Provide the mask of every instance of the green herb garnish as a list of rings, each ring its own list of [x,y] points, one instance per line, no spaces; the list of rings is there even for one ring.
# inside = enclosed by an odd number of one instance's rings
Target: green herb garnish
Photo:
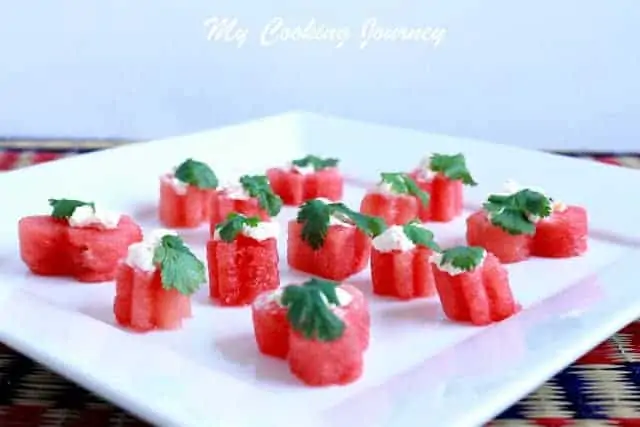
[[[263,175],[252,176],[246,175],[240,178],[240,183],[245,191],[252,197],[256,198],[261,208],[265,210],[271,217],[276,216],[280,211],[283,205],[281,198],[274,193],[270,185],[267,177]]]
[[[191,159],[187,159],[177,167],[174,173],[174,177],[180,181],[193,186],[204,189],[213,189],[217,188],[219,183],[217,177],[211,168],[207,164]]]
[[[430,159],[430,164],[429,168],[434,172],[440,173],[452,180],[461,180],[465,185],[476,186],[477,184],[471,175],[467,167],[465,158],[463,154],[450,155],[438,154],[433,154]]]
[[[335,167],[339,164],[339,160],[335,158],[323,158],[313,155],[308,155],[300,159],[293,160],[292,163],[295,166],[303,168],[311,166],[316,172],[326,168]]]
[[[226,242],[230,242],[234,241],[239,233],[241,233],[245,226],[250,227],[255,227],[260,223],[260,218],[256,217],[247,217],[236,212],[228,214],[226,220],[216,226],[219,233],[220,239]]]
[[[389,185],[392,191],[399,194],[409,194],[417,197],[425,207],[429,202],[430,198],[429,194],[419,188],[416,182],[406,173],[381,173],[381,183],[385,183]]]
[[[330,221],[332,216],[339,218],[343,221],[353,225],[370,236],[375,237],[386,229],[386,224],[381,218],[365,215],[352,210],[342,203],[327,203],[318,199],[306,201],[300,208],[297,215],[297,222],[302,224],[301,236],[315,251],[323,246],[329,227]]]
[[[162,237],[160,245],[155,249],[153,260],[154,264],[159,265],[161,270],[161,278],[163,289],[169,290],[174,289],[185,295],[190,295],[194,293],[206,279],[205,274],[205,268],[203,262],[198,259],[184,243],[180,237],[172,235],[166,235]]]
[[[466,271],[471,271],[478,267],[485,257],[486,251],[482,247],[468,246],[459,246],[442,251],[442,257],[440,261],[440,267],[448,264],[456,268]]]
[[[413,221],[403,226],[403,231],[406,236],[410,240],[416,245],[426,247],[432,249],[432,250],[440,253],[441,249],[439,246],[434,240],[434,234],[429,230],[425,228],[419,223],[417,221]]]
[[[548,217],[552,212],[552,207],[551,202],[548,197],[541,193],[528,189],[524,189],[509,195],[502,195],[494,194],[489,196],[483,207],[487,211],[489,219],[493,225],[498,226],[506,232],[512,235],[528,234],[531,235],[535,233],[535,219]]]
[[[49,199],[48,202],[52,209],[51,216],[55,218],[60,219],[70,218],[73,214],[76,208],[83,206],[90,206],[95,213],[95,204],[92,202],[86,202],[78,200],[68,199]]]
[[[339,301],[336,291],[338,283],[326,280],[312,278],[300,286],[292,285],[285,287],[281,299],[281,304],[287,308],[287,318],[293,329],[301,333],[306,339],[316,339],[322,341],[334,341],[342,336],[346,327],[344,322],[329,308],[328,304],[339,306]]]

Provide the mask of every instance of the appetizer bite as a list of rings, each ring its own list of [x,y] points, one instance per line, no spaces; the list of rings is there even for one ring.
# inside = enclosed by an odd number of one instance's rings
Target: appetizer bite
[[[429,194],[420,189],[414,180],[408,175],[404,173],[381,173],[381,179],[376,187],[367,192],[361,203],[360,210],[361,213],[382,218],[387,225],[397,225],[404,224],[419,217],[419,212],[427,207],[429,203]]]
[[[70,199],[49,199],[49,204],[52,210],[49,215],[37,215],[24,217],[19,220],[18,227],[20,255],[22,260],[34,274],[46,276],[69,276],[81,282],[99,282],[113,280],[119,261],[126,256],[129,244],[142,240],[142,232],[139,226],[128,216],[101,209],[96,203]]]
[[[468,322],[480,326],[503,320],[513,315],[520,310],[514,298],[510,287],[508,273],[495,256],[481,247],[461,246],[434,253],[431,257],[434,267],[433,272],[437,290],[445,315],[453,321]]]
[[[311,279],[301,285],[290,285],[278,290],[262,294],[253,304],[253,320],[257,345],[262,353],[273,356],[287,359],[291,372],[305,384],[313,386],[342,385],[353,382],[361,376],[363,368],[363,354],[368,344],[369,336],[369,316],[368,307],[362,293],[354,287],[320,279]]]
[[[240,177],[238,185],[235,185],[224,188],[215,193],[212,199],[210,223],[210,231],[213,236],[216,226],[227,218],[229,214],[234,212],[253,217],[258,217],[262,220],[266,220],[277,215],[280,211],[282,207],[282,200],[273,191],[266,176],[260,175],[253,176],[247,175]]]
[[[277,239],[279,231],[279,224],[272,220],[262,221],[257,217],[248,217],[241,214],[231,213],[226,220],[218,225],[212,237],[207,244],[207,256],[209,271],[209,280],[210,298],[225,306],[236,306],[249,304],[253,302],[257,295],[265,291],[275,289],[280,285],[279,280]]]
[[[119,265],[116,280],[116,294],[113,307],[116,320],[120,325],[141,332],[157,329],[168,330],[181,328],[183,319],[191,317],[191,305],[190,296],[206,281],[204,264],[191,251],[174,231],[160,229],[153,232],[143,241],[130,245],[126,259]]]
[[[382,219],[361,214],[350,209],[342,203],[334,203],[321,199],[315,199],[306,202],[300,207],[296,219],[289,222],[288,226],[287,249],[287,260],[290,267],[300,271],[328,279],[340,281],[363,270],[366,266],[370,254],[371,244],[371,237],[380,233],[385,227]]]
[[[293,160],[288,168],[272,168],[267,171],[267,176],[274,191],[282,200],[285,205],[297,206],[308,200],[319,198],[325,198],[332,201],[338,201],[342,199],[343,193],[343,178],[338,168],[339,159],[331,158],[323,158],[312,155],[308,155],[304,158]]]
[[[374,293],[378,295],[406,299],[431,296],[435,294],[435,285],[430,257],[434,252],[440,250],[439,246],[433,241],[433,233],[416,222],[411,222],[404,225],[393,225],[372,239],[371,268],[371,275]]]
[[[587,251],[587,240],[588,228],[586,211],[581,207],[565,205],[548,197],[542,190],[530,188],[521,188],[512,182],[508,182],[506,194],[490,194],[482,209],[467,218],[467,241],[470,245],[481,246],[494,254],[503,263],[513,263],[527,259],[530,255],[555,258],[578,256]]]
[[[177,228],[195,228],[210,220],[210,216],[212,199],[218,185],[218,180],[212,169],[204,163],[191,159],[187,159],[176,168],[173,173],[169,173],[160,177],[159,218],[161,223],[168,227]]]
[[[422,190],[430,194],[430,204],[421,207],[419,217],[421,221],[447,222],[452,220],[461,214],[463,209],[463,185],[475,186],[477,184],[471,175],[467,167],[465,157],[461,154],[452,155],[434,154],[423,159],[418,168],[410,174]]]

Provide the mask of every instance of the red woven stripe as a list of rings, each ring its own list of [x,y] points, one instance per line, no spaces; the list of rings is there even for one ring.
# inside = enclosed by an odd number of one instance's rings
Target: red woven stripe
[[[539,418],[535,419],[530,419],[534,425],[545,427],[566,427],[575,425],[575,420],[564,418]]]
[[[0,171],[4,171],[13,169],[20,155],[20,153],[16,151],[0,151]]]
[[[635,419],[627,418],[628,419],[622,418],[612,418],[608,420],[609,422],[612,426],[627,427],[640,427],[640,419],[634,418]]]
[[[619,166],[622,166],[622,164],[617,158],[613,157],[595,157],[595,161],[596,160],[603,163]]]
[[[5,427],[12,427],[39,426],[43,424],[43,415],[47,409],[45,406],[25,405],[14,405],[16,406],[6,407],[0,413],[0,426]]]
[[[57,152],[43,151],[39,151],[35,153],[34,152],[32,160],[32,164],[37,164],[55,160],[63,156],[63,153]]]
[[[617,347],[611,341],[606,341],[598,346],[588,353],[583,356],[574,363],[582,365],[587,364],[613,364],[617,363],[616,359],[616,355],[618,351]]]

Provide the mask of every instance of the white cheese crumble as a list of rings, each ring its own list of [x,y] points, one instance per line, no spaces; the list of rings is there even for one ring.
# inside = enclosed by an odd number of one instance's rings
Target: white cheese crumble
[[[162,177],[163,181],[169,184],[174,190],[176,194],[180,195],[184,195],[187,193],[189,185],[175,177],[176,176],[171,174],[169,175],[165,175]]]
[[[313,165],[302,166],[298,166],[291,163],[288,169],[291,171],[298,173],[302,175],[307,175],[312,174],[316,172],[314,167],[313,166]]]
[[[251,195],[244,189],[242,185],[238,184],[236,184],[225,187],[225,192],[226,196],[230,199],[239,200],[243,200],[250,199]]]
[[[395,195],[397,194],[389,183],[384,181],[380,181],[372,190],[371,188],[371,192],[386,195]]]
[[[418,172],[420,177],[426,180],[431,180],[438,174],[430,168],[431,164],[431,154],[427,154],[429,155],[424,156],[420,162],[418,166]]]
[[[458,268],[454,266],[450,263],[442,264],[443,255],[438,252],[434,252],[430,257],[430,262],[436,265],[438,269],[449,274],[449,275],[453,276],[465,273],[469,271]],[[483,251],[483,255],[482,258],[474,270],[482,266],[486,257],[486,251]]]
[[[151,232],[143,241],[134,243],[129,246],[125,263],[131,267],[152,273],[155,269],[153,261],[154,254],[156,249],[160,244],[163,237],[167,235],[177,235],[176,231],[164,229],[156,229]]]
[[[119,213],[103,210],[96,206],[94,210],[91,206],[85,205],[76,207],[68,221],[71,227],[84,227],[94,225],[101,225],[107,229],[113,229],[117,228],[121,216]]]
[[[408,251],[414,248],[415,244],[407,237],[402,226],[398,225],[393,225],[372,240],[373,247],[380,252],[390,252],[396,250],[403,251]]]
[[[262,306],[266,305],[274,301],[277,305],[282,306],[281,301],[282,295],[284,291],[285,287],[282,287],[256,300],[257,305]],[[340,307],[344,307],[351,303],[353,296],[348,292],[338,286],[336,289],[336,294]],[[331,308],[339,307],[334,304],[330,304],[326,297],[322,293],[321,295],[322,299],[325,304]]]
[[[338,213],[338,214],[331,215],[329,223],[329,226],[337,226],[350,227],[354,227],[354,224],[353,224],[349,222],[343,217]],[[315,200],[321,201],[322,202],[326,204],[328,204],[337,203],[325,198],[316,198]]]
[[[280,226],[278,222],[274,221],[261,221],[254,227],[244,225],[241,233],[247,237],[251,238],[258,241],[263,241],[272,238],[277,238],[279,234],[280,230]],[[214,240],[220,240],[219,229],[216,229],[214,233]]]

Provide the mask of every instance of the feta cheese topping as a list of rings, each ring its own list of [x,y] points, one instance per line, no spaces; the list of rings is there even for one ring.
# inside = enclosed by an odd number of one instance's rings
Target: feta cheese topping
[[[229,199],[242,200],[250,199],[251,197],[249,193],[239,184],[235,184],[226,187],[225,190],[226,195]]]
[[[552,214],[556,212],[562,212],[567,209],[567,205],[561,201],[557,201],[550,197],[545,190],[539,187],[529,186],[523,186],[519,184],[513,180],[509,179],[510,180],[505,181],[504,188],[504,192],[498,193],[491,193],[497,195],[511,195],[525,189],[539,193],[547,197],[550,201],[552,210]],[[528,219],[532,222],[537,222],[541,219],[535,216],[532,216]]]
[[[186,182],[181,181],[172,174],[163,176],[163,181],[171,185],[177,195],[185,195],[187,192],[189,184],[185,183]]]
[[[160,244],[163,237],[167,235],[177,235],[176,231],[164,229],[156,229],[149,234],[143,241],[134,243],[129,246],[125,263],[130,266],[144,271],[151,272],[155,271],[155,266],[153,262],[154,253],[156,249]]]
[[[258,241],[263,241],[272,238],[277,238],[279,234],[280,230],[280,226],[278,222],[274,221],[261,221],[254,227],[244,225],[241,233],[246,236]],[[220,240],[219,229],[216,229],[213,238],[216,240]]]
[[[100,225],[107,229],[113,229],[117,228],[121,216],[119,213],[103,210],[96,206],[94,210],[91,206],[85,205],[76,207],[68,221],[71,227],[84,227],[94,225]]]
[[[291,162],[288,169],[294,172],[298,173],[302,175],[307,175],[312,174],[316,172],[314,167],[313,166],[313,165],[302,166],[298,166],[292,163]]]
[[[407,237],[402,226],[398,225],[393,225],[372,240],[373,247],[380,252],[390,252],[395,250],[404,251],[408,251],[414,248],[415,244]]]
[[[443,265],[442,262],[443,254],[435,251],[429,258],[430,262],[434,264],[440,270],[447,273],[452,276],[470,272],[456,267],[448,263]],[[474,270],[482,266],[486,257],[486,251],[484,251],[482,258]]]
[[[282,307],[281,300],[284,289],[284,286],[270,293],[261,295],[256,301],[256,305],[257,304],[261,306],[274,302]],[[338,299],[340,307],[344,307],[351,303],[353,296],[348,292],[338,286],[336,289],[336,295]],[[321,294],[322,299],[324,303],[328,306],[332,308],[339,307],[334,304],[330,304],[324,295],[325,294]]]
[[[431,163],[431,155],[429,154],[423,157],[419,164],[418,168],[418,172],[421,178],[426,180],[430,180],[435,177],[437,173],[430,169]]]
[[[353,224],[349,222],[339,214],[334,214],[330,216],[329,226],[333,226],[354,227],[354,225]],[[337,203],[325,198],[316,198],[315,200],[321,201],[326,204],[328,204]]]

